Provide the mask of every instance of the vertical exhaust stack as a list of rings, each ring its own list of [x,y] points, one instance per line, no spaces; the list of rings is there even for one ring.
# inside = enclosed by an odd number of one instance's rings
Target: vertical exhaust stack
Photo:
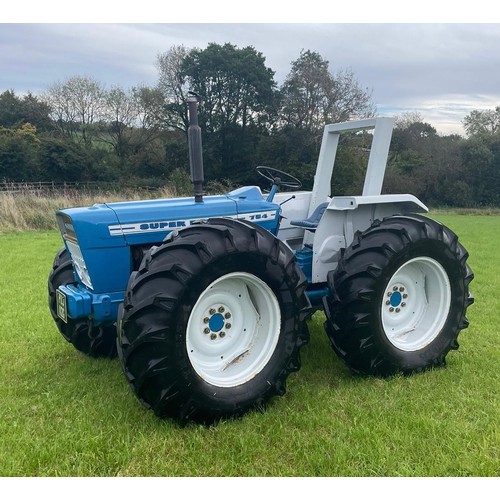
[[[203,188],[204,176],[202,150],[201,129],[198,124],[198,106],[202,99],[196,94],[190,91],[190,95],[187,99],[189,120],[188,135],[191,180],[193,184],[195,201],[197,203],[203,203]]]

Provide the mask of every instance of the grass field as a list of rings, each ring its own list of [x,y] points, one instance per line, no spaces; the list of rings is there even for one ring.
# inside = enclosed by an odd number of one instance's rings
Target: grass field
[[[471,254],[469,261],[476,277],[471,286],[477,302],[469,309],[470,328],[459,335],[460,349],[449,354],[447,367],[410,377],[397,377],[387,380],[353,375],[335,356],[323,330],[323,314],[317,312],[310,325],[311,341],[302,351],[302,369],[289,377],[286,396],[275,399],[265,413],[252,412],[240,420],[226,421],[210,428],[191,424],[183,428],[169,420],[161,420],[140,405],[128,388],[117,360],[94,360],[80,354],[58,334],[47,309],[46,280],[54,255],[62,243],[56,232],[11,233],[0,235],[0,404],[0,476],[498,476],[500,468],[500,349],[499,337],[500,269],[500,216],[447,215],[439,213],[436,217],[456,231]]]

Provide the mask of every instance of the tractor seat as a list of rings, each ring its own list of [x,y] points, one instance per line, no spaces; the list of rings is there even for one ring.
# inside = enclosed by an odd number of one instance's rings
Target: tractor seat
[[[309,231],[314,232],[316,229],[322,217],[324,212],[330,203],[326,202],[317,206],[313,212],[307,219],[303,220],[296,220],[290,221],[290,225],[304,228]]]

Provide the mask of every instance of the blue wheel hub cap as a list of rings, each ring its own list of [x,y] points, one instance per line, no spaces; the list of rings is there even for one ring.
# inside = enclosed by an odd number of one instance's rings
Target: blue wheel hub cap
[[[219,313],[217,313],[211,316],[208,324],[211,331],[216,332],[220,331],[223,327],[225,322],[223,315]]]
[[[396,291],[391,295],[390,300],[390,304],[392,307],[396,307],[400,305],[402,300],[402,296],[400,292],[398,291]]]

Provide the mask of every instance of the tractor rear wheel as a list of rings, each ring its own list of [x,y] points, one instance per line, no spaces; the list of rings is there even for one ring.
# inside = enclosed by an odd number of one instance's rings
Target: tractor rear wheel
[[[116,328],[113,324],[94,326],[91,319],[74,319],[68,318],[67,323],[58,317],[56,307],[56,291],[59,286],[72,284],[76,286],[70,256],[66,248],[62,248],[55,257],[52,270],[49,275],[48,282],[48,297],[49,309],[56,324],[63,337],[69,342],[78,350],[92,357],[106,357],[111,358],[116,357]]]
[[[212,219],[205,223],[187,228],[169,237],[162,246],[152,248],[144,258],[138,271],[131,276],[119,318],[118,351],[126,377],[139,400],[161,417],[172,417],[182,422],[192,420],[203,423],[211,423],[222,418],[237,417],[255,407],[263,407],[273,396],[284,394],[287,376],[301,367],[299,349],[308,339],[304,321],[309,309],[309,302],[305,294],[306,280],[296,263],[293,253],[273,235],[252,223],[222,219]]]
[[[329,295],[324,299],[326,318],[325,328],[335,351],[346,364],[356,372],[387,376],[399,373],[408,374],[444,364],[448,351],[458,348],[457,338],[460,331],[468,326],[466,311],[473,299],[469,292],[469,284],[474,276],[466,262],[468,254],[450,229],[435,221],[419,215],[387,217],[383,222],[377,221],[365,232],[356,235],[352,244],[346,249],[336,270],[330,272],[328,276]]]

